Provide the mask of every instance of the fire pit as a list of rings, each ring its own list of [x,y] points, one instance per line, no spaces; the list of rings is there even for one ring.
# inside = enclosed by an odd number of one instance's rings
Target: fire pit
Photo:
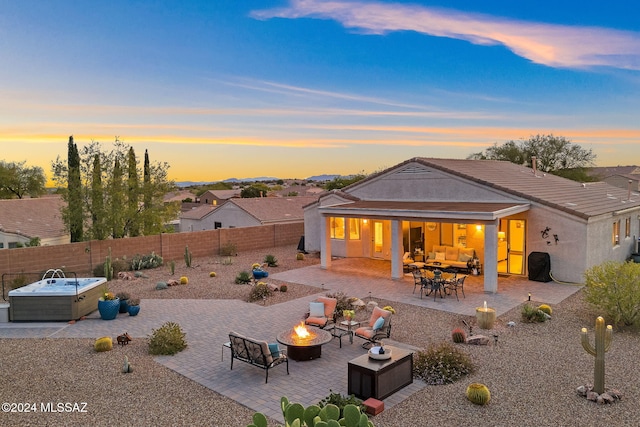
[[[287,346],[287,355],[291,360],[300,361],[310,360],[321,357],[321,346],[331,341],[332,335],[328,332],[324,330],[315,328],[307,328],[302,321],[301,324],[291,329],[278,334],[277,341],[282,344]]]

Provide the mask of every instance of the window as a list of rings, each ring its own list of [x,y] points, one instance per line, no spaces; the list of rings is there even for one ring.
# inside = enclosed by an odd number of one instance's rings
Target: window
[[[331,217],[330,222],[331,238],[336,239],[345,239],[345,223],[344,218],[338,217]]]
[[[613,222],[612,239],[613,246],[616,246],[620,244],[620,220]]]
[[[631,217],[627,217],[625,220],[625,238],[629,238],[631,233]]]
[[[360,219],[356,218],[350,218],[349,221],[349,236],[350,240],[360,240]]]

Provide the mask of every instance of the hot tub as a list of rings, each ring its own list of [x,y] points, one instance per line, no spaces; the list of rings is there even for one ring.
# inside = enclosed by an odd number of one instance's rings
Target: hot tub
[[[10,321],[64,321],[75,320],[97,310],[98,300],[102,293],[102,287],[106,282],[106,278],[89,278],[53,277],[44,279],[10,291],[8,294],[10,306]]]

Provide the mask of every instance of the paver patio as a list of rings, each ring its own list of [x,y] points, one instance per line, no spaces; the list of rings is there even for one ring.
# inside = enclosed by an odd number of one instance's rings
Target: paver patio
[[[264,381],[264,371],[244,363],[234,362],[234,369],[230,370],[229,350],[222,347],[232,330],[251,337],[276,342],[276,335],[300,322],[308,308],[308,303],[318,296],[328,292],[342,292],[366,300],[372,297],[467,315],[474,315],[476,307],[482,306],[484,301],[500,315],[525,301],[529,292],[535,300],[556,304],[579,290],[579,286],[565,284],[533,282],[524,278],[500,277],[498,294],[484,294],[480,277],[470,276],[465,283],[465,299],[460,294],[460,302],[450,296],[442,299],[420,298],[419,292],[413,293],[413,278],[409,275],[400,281],[389,279],[389,262],[364,259],[342,259],[333,261],[332,269],[324,270],[318,265],[272,274],[275,279],[314,286],[322,289],[317,295],[269,306],[250,304],[237,300],[172,300],[150,299],[142,301],[143,311],[137,317],[121,316],[111,321],[101,321],[97,312],[84,321],[73,324],[61,323],[0,323],[0,337],[21,338],[51,337],[56,338],[93,338],[127,332],[133,337],[146,337],[166,321],[178,322],[186,333],[188,345],[186,350],[173,356],[156,357],[158,362],[203,385],[248,407],[281,421],[280,398],[286,395],[290,400],[307,405],[316,403],[328,395],[330,391],[347,394],[347,361],[366,353],[357,337],[351,345],[347,337],[343,338],[342,349],[336,339],[323,346],[321,358],[303,362],[289,361],[290,375],[286,375],[286,369],[283,365],[270,370],[268,385]],[[383,400],[386,410],[426,386],[420,380]],[[388,340],[388,344],[410,347]]]

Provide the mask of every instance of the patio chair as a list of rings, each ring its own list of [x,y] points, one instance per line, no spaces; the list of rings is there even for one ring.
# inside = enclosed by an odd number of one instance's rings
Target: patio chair
[[[315,326],[324,329],[328,326],[334,324],[337,318],[336,308],[337,304],[337,299],[329,297],[320,297],[315,301],[310,303],[310,308],[309,315],[305,320],[305,325]]]
[[[425,278],[422,273],[419,269],[415,269],[411,272],[414,278],[414,288],[412,293],[415,293],[416,287],[420,287],[421,288],[423,287],[425,282]]]
[[[365,341],[362,345],[363,348],[367,348],[372,345],[380,341],[381,339],[390,337],[391,327],[391,312],[378,307],[374,307],[370,318],[367,324],[356,329],[354,335],[365,340]]]
[[[464,287],[464,282],[468,275],[461,275],[452,280],[447,284],[446,288],[446,292],[450,295],[453,291],[454,292],[456,296],[456,298],[459,302],[458,294],[458,290],[461,290],[464,298],[467,298],[465,297],[463,285]]]

